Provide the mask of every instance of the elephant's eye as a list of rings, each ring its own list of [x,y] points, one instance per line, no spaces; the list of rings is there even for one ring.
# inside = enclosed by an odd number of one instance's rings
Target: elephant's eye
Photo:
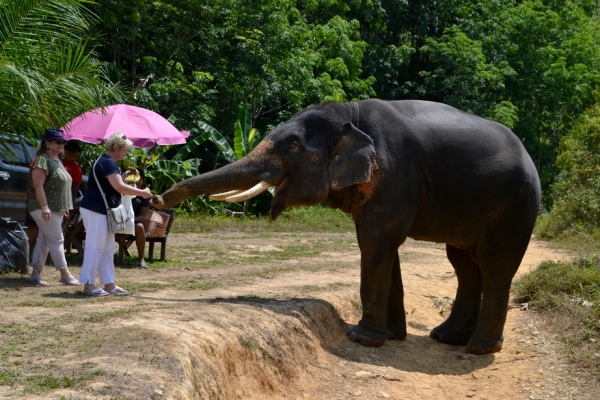
[[[295,142],[292,142],[289,146],[290,151],[291,151],[295,152],[300,150],[300,146],[299,143]]]

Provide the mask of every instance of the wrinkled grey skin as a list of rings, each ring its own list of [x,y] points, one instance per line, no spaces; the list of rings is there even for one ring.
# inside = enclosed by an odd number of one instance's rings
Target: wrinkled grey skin
[[[447,256],[456,271],[458,286],[455,302],[449,318],[431,331],[430,336],[440,342],[467,346],[466,352],[481,354],[500,351],[502,344],[511,283],[528,245],[540,204],[540,184],[535,167],[519,139],[505,126],[460,111],[446,105],[431,102],[366,100],[358,103],[333,103],[314,107],[300,112],[288,123],[272,131],[255,150],[242,160],[217,170],[183,181],[152,201],[158,207],[169,207],[191,196],[237,189],[248,189],[262,180],[277,187],[269,215],[274,219],[287,207],[324,203],[352,214],[361,253],[361,297],[363,309],[362,323],[347,332],[350,339],[366,346],[380,346],[388,339],[404,339],[407,334],[398,248],[407,237],[446,244]]]

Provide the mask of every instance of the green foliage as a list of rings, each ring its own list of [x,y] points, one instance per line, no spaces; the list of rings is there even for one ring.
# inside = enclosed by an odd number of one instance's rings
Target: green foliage
[[[377,79],[374,89],[380,98],[412,98],[440,101],[506,124],[520,137],[537,166],[544,190],[543,203],[549,208],[552,204],[549,189],[558,172],[554,162],[558,154],[560,139],[568,134],[577,116],[593,103],[592,88],[600,81],[600,38],[598,20],[593,14],[598,2],[565,1],[561,2],[499,0],[472,1],[460,0],[441,2],[414,1],[403,2],[382,0],[377,2],[361,1],[354,3],[350,14],[360,21],[361,38],[370,44],[362,64],[365,72]]]
[[[135,103],[166,115],[175,115],[181,128],[191,131],[190,142],[180,157],[202,159],[201,172],[210,171],[247,153],[251,128],[266,132],[288,120],[297,111],[312,104],[333,101],[351,101],[375,97],[387,99],[419,99],[444,102],[459,108],[506,124],[521,139],[534,160],[542,181],[544,205],[550,210],[552,203],[549,189],[559,173],[556,163],[561,139],[568,135],[578,115],[594,103],[593,88],[600,83],[600,36],[596,0],[575,1],[455,0],[446,1],[350,0],[313,1],[275,0],[252,2],[237,0],[174,0],[167,2],[140,0],[125,2],[100,0],[91,7],[99,18],[95,25],[105,33],[105,45],[98,49],[100,60],[106,62],[109,76],[136,89]],[[239,118],[239,104],[246,107],[244,118]],[[218,148],[201,145],[210,139]],[[231,126],[237,115],[241,123]]]
[[[256,140],[259,135],[257,129],[252,127],[251,115],[249,110],[246,108],[240,108],[239,115],[234,127],[234,145],[235,155],[238,160],[247,155],[255,147],[255,141],[257,145],[261,140]]]
[[[125,3],[115,3],[109,0],[99,0],[92,10],[101,18],[97,25],[106,31],[107,46],[101,50],[101,58],[111,65],[110,76],[138,87],[136,97],[138,105],[152,109],[163,115],[176,115],[181,126],[194,134],[199,121],[207,121],[226,137],[232,135],[230,122],[238,112],[238,104],[247,104],[253,127],[268,132],[268,126],[277,125],[305,106],[335,98],[355,99],[373,97],[375,93],[371,88],[375,81],[373,77],[362,76],[362,58],[367,45],[358,35],[358,22],[333,13],[323,22],[310,21],[292,0],[274,0],[258,3],[235,0],[154,2],[141,0]],[[206,148],[196,148],[196,157],[206,159]],[[336,4],[324,4],[325,9],[337,9]]]
[[[570,297],[581,297],[588,301],[600,300],[600,269],[597,259],[588,257],[583,257],[573,263],[546,261],[541,263],[536,269],[519,280],[515,283],[516,301],[521,302],[527,302],[539,309],[555,309],[563,304],[562,296],[566,295]]]
[[[205,132],[210,134],[207,138],[215,145],[229,163],[236,162],[237,158],[236,154],[227,141],[223,135],[214,128],[207,124],[203,122],[199,122],[198,125],[199,129],[204,130]]]
[[[593,106],[581,116],[572,130],[561,142],[562,151],[557,160],[557,165],[561,171],[553,188],[554,205],[548,216],[539,230],[542,235],[553,237],[558,236],[570,229],[575,229],[589,233],[600,228],[600,105]]]
[[[426,38],[426,44],[419,49],[424,55],[430,58],[430,64],[436,68],[429,71],[422,71],[420,75],[423,80],[423,89],[431,96],[465,111],[481,115],[487,114],[497,117],[502,117],[502,121],[512,127],[518,118],[515,107],[508,100],[498,104],[490,104],[490,100],[496,100],[488,94],[502,86],[507,77],[515,74],[514,70],[506,63],[496,65],[489,63],[483,51],[483,45],[481,41],[471,39],[457,26],[448,27],[440,38]]]
[[[84,111],[106,105],[119,98],[119,89],[107,79],[103,65],[95,56],[93,45],[95,36],[90,27],[95,17],[84,6],[89,2],[82,0],[1,0],[0,5],[0,136],[24,136],[36,143],[46,128],[61,126]]]
[[[152,183],[152,190],[158,193],[161,193],[182,180],[190,178],[198,174],[197,173],[200,160],[196,159],[191,159],[183,161],[179,160],[174,160],[160,159],[148,166],[148,170],[146,173],[146,177],[150,179]]]
[[[244,157],[251,152],[258,143],[262,140],[257,129],[252,127],[251,115],[248,109],[240,106],[238,119],[234,124],[234,147],[232,148],[225,137],[213,127],[203,122],[198,123],[199,130],[204,133],[197,136],[186,147],[191,146],[196,147],[208,139],[217,147],[228,163],[232,163]],[[246,201],[242,211],[246,212],[254,212],[256,200],[251,201]],[[207,202],[203,196],[202,201],[204,205],[214,210],[211,204],[216,202]],[[181,150],[175,157],[180,157],[184,154],[188,154],[190,150]],[[237,209],[237,205],[231,204],[230,208]]]
[[[257,129],[252,127],[251,114],[247,108],[241,107],[239,110],[238,120],[234,123],[234,145],[233,150],[227,141],[217,130],[203,122],[199,123],[199,128],[209,133],[208,139],[213,142],[222,153],[226,160],[230,163],[234,162],[244,157],[251,152],[258,143],[262,140]]]
[[[585,256],[571,263],[546,261],[539,265],[535,270],[516,281],[514,285],[515,295],[515,302],[528,302],[531,309],[543,312],[569,349],[569,354],[571,358],[587,367],[600,371],[600,361],[597,356],[600,346],[600,266],[597,255],[593,257]]]

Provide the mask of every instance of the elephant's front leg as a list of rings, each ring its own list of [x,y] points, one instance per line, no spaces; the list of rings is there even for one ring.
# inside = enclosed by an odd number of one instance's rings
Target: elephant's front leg
[[[362,317],[357,326],[353,327],[348,333],[348,337],[353,341],[365,346],[374,347],[381,347],[385,342],[386,338],[395,339],[402,339],[406,337],[406,332],[402,284],[400,278],[398,251],[398,246],[390,242],[390,236],[375,234],[362,234],[363,229],[357,229],[357,234],[361,251],[361,286],[360,291],[363,310]]]
[[[399,256],[397,250],[396,252],[392,268],[392,275],[391,279],[387,305],[387,339],[394,340],[403,340],[407,337],[406,322],[406,316],[404,304],[404,298],[403,285],[401,275]]]

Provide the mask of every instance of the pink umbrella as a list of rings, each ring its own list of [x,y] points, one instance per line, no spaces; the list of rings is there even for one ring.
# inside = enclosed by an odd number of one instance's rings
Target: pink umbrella
[[[126,135],[133,143],[134,147],[151,147],[156,143],[160,145],[167,145],[184,144],[189,135],[188,131],[180,131],[162,116],[150,110],[125,104],[107,106],[103,114],[101,108],[89,111],[77,117],[68,123],[62,128],[65,132],[65,139],[75,139],[89,143],[98,144],[117,131]]]

